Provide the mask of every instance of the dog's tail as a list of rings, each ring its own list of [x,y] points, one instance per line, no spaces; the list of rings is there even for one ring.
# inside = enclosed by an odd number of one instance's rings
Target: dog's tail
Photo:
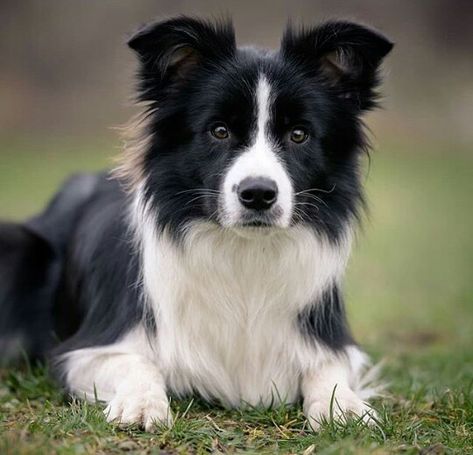
[[[84,174],[74,176],[65,183],[43,213],[23,223],[0,222],[0,365],[12,362],[23,354],[30,359],[42,359],[56,342],[54,312],[54,306],[63,267],[64,258],[68,243],[82,209],[94,192],[100,176]]]
[[[55,256],[50,244],[22,224],[8,223],[0,223],[0,364],[4,364],[16,359],[22,352],[33,358],[39,358],[50,347],[52,340],[52,289],[55,260]]]

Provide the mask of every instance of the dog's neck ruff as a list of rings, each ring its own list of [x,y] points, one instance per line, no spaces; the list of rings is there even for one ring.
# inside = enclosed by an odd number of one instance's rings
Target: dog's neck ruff
[[[253,236],[247,237],[209,222],[194,222],[188,225],[180,241],[176,241],[168,231],[157,229],[152,211],[138,201],[134,209],[136,234],[140,239],[143,268],[143,290],[148,307],[156,319],[157,337],[153,346],[171,391],[180,396],[197,391],[206,398],[216,398],[231,406],[239,406],[243,402],[268,405],[275,400],[294,401],[299,397],[298,377],[305,369],[313,367],[313,358],[322,363],[325,357],[324,350],[320,345],[320,355],[314,356],[307,353],[315,347],[306,341],[297,326],[297,316],[307,305],[313,305],[325,290],[339,281],[343,273],[349,253],[351,241],[351,230],[335,243],[317,235],[310,227],[298,226],[279,230],[270,235]]]

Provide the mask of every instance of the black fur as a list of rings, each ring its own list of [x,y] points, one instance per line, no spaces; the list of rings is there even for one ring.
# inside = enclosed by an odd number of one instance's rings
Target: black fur
[[[319,301],[316,302],[299,315],[299,324],[303,334],[310,340],[315,340],[335,350],[339,350],[347,346],[355,343],[348,326],[342,297],[338,287],[334,285],[333,287],[325,291]]]
[[[0,223],[0,230],[0,364],[6,363],[19,355],[21,349],[33,359],[38,359],[55,343],[52,316],[52,308],[55,289],[57,270],[54,254],[49,244],[33,232],[22,225],[10,223]]]
[[[143,27],[128,42],[140,59],[138,99],[147,104],[145,132],[150,138],[148,146],[132,171],[144,176],[144,198],[150,205],[157,206],[156,225],[158,229],[168,228],[178,240],[189,220],[204,219],[217,223],[218,204],[215,196],[207,195],[196,200],[196,191],[203,188],[219,191],[223,172],[251,141],[251,131],[256,121],[255,91],[259,73],[263,72],[273,88],[275,104],[271,116],[271,134],[295,187],[298,202],[306,204],[304,210],[293,217],[292,224],[305,223],[334,242],[338,241],[347,222],[358,217],[363,198],[359,177],[359,159],[366,145],[360,116],[376,104],[379,63],[392,47],[392,43],[378,33],[362,26],[346,22],[331,22],[318,27],[300,30],[288,28],[278,52],[236,48],[233,27],[228,23],[212,24],[192,18],[181,17]],[[77,348],[111,343],[145,316],[138,286],[141,272],[128,217],[128,201],[121,182],[104,174],[97,176],[78,176],[66,184],[43,214],[22,225],[0,225],[0,306],[3,317],[0,327],[0,340],[10,339],[13,334],[20,333],[28,339],[24,346],[32,355],[42,355],[51,348],[53,338],[62,340],[54,352],[54,356]],[[352,342],[346,323],[339,291],[334,287],[306,313],[300,315],[300,325],[306,336],[315,338],[335,349]],[[213,123],[223,118],[232,132],[230,141],[218,141],[208,132]],[[288,140],[288,130],[295,125],[303,126],[311,133],[306,143],[296,146]]]

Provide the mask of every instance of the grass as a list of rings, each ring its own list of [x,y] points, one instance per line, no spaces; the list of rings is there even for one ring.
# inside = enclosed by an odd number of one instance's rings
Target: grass
[[[370,429],[354,419],[343,425],[328,422],[317,435],[310,432],[298,407],[281,407],[275,410],[227,411],[195,400],[172,402],[177,419],[173,428],[149,434],[134,428],[121,430],[105,422],[99,406],[74,401],[70,403],[50,381],[44,367],[24,367],[0,371],[0,454],[83,453],[173,453],[240,452],[348,454],[382,453],[464,454],[473,452],[473,245],[473,214],[471,207],[473,159],[464,154],[431,150],[427,153],[402,151],[398,146],[387,145],[374,155],[367,181],[372,214],[356,247],[349,269],[346,290],[349,316],[356,336],[376,360],[385,359],[384,376],[390,383],[388,396],[373,403],[379,414],[378,426]],[[42,141],[39,148],[25,140],[3,142],[0,149],[0,216],[18,219],[31,214],[41,207],[67,173],[80,169],[97,169],[107,163],[106,156],[114,152],[105,140],[102,144],[69,146],[64,142]]]

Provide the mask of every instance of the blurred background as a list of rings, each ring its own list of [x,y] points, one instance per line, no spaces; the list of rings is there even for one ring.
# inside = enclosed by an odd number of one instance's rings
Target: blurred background
[[[447,365],[455,355],[471,351],[473,339],[473,218],[471,201],[473,192],[473,2],[466,0],[417,0],[407,1],[353,0],[349,2],[334,0],[251,1],[241,0],[122,0],[81,1],[73,0],[0,0],[0,218],[22,219],[40,209],[67,174],[82,170],[92,170],[113,166],[113,157],[120,153],[121,144],[118,132],[112,128],[123,124],[135,111],[131,102],[135,61],[125,44],[127,34],[143,22],[179,13],[221,17],[228,14],[234,18],[239,44],[256,43],[262,46],[277,47],[287,18],[310,24],[329,18],[349,18],[375,26],[391,38],[397,45],[384,66],[385,77],[383,109],[366,117],[375,148],[365,176],[371,211],[357,244],[348,274],[347,301],[356,336],[370,349],[402,363],[405,354],[422,356],[441,353]]]

